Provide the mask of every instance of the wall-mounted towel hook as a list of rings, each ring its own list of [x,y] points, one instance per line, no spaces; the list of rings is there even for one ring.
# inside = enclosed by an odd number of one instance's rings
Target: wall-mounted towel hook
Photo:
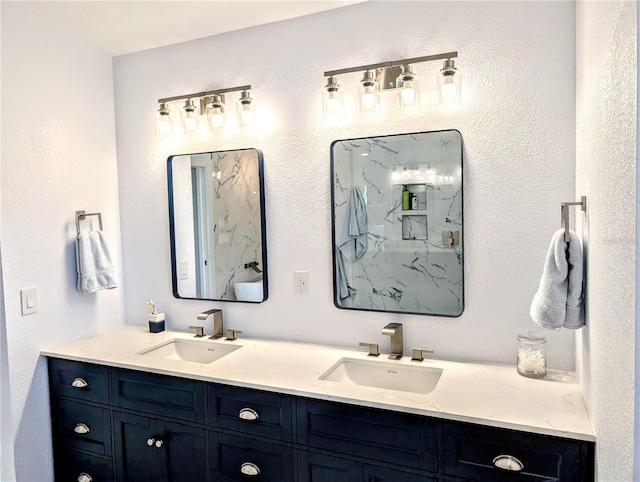
[[[586,196],[581,196],[581,202],[561,202],[561,228],[564,229],[564,238],[565,242],[569,242],[570,238],[569,233],[570,228],[569,215],[569,206],[580,205],[583,212],[586,212],[587,201],[586,200]]]
[[[84,220],[90,216],[98,216],[99,228],[102,232],[103,228],[101,213],[100,212],[94,213],[87,213],[83,210],[78,210],[75,214],[77,232],[78,236],[80,233],[80,221]]]

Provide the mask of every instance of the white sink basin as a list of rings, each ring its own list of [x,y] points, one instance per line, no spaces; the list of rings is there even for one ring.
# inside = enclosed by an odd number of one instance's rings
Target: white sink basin
[[[173,360],[177,360],[202,364],[209,364],[223,357],[242,347],[240,346],[229,345],[207,341],[195,341],[178,339],[174,339],[157,346],[151,348],[140,353],[140,355],[151,357]]]
[[[407,365],[378,361],[343,358],[318,378],[322,380],[371,387],[388,390],[427,394],[434,390],[443,372],[442,368],[432,367]]]
[[[237,301],[248,301],[259,302],[263,301],[264,295],[263,284],[263,280],[254,282],[250,282],[234,283],[234,289]]]

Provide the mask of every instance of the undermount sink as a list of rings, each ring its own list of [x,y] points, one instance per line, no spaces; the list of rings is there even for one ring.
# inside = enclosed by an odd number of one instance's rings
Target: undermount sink
[[[240,346],[225,345],[208,341],[197,341],[178,339],[174,339],[139,353],[144,356],[172,360],[177,360],[202,364],[209,364],[227,355],[242,347]]]
[[[424,394],[428,394],[434,390],[443,372],[442,368],[407,365],[377,361],[343,358],[318,378],[322,380],[355,385],[372,387],[387,390],[392,390]]]
[[[264,295],[263,282],[261,279],[260,281],[235,283],[234,288],[235,293],[237,301],[250,301],[259,302],[263,301]]]

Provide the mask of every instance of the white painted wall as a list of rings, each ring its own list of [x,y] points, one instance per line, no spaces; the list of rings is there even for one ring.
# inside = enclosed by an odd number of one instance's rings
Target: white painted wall
[[[535,326],[528,316],[530,301],[537,287],[550,237],[559,226],[559,202],[575,198],[575,4],[568,2],[370,2],[323,13],[115,58],[114,63],[118,164],[125,273],[125,311],[127,324],[144,325],[146,318],[145,300],[152,297],[161,311],[166,311],[168,328],[186,331],[198,313],[214,306],[224,308],[225,326],[241,329],[249,336],[356,346],[359,341],[377,342],[388,352],[388,341],[379,331],[390,320],[404,323],[406,350],[414,346],[433,347],[440,358],[514,363],[516,334]],[[334,139],[449,128],[459,129],[464,139],[465,170],[466,310],[459,319],[336,310],[332,303],[329,148]],[[165,161],[170,154],[251,147],[262,149],[265,161],[269,271],[269,301],[258,305],[203,302],[173,299],[171,289]],[[458,66],[463,75],[463,105],[458,113],[443,112],[434,106],[438,62],[416,65],[428,111],[415,115],[392,112],[382,118],[367,120],[357,117],[337,126],[322,118],[321,91],[324,70],[459,50]],[[182,141],[157,139],[153,120],[158,98],[250,83],[259,106],[259,125],[250,130]],[[553,368],[574,368],[574,333],[547,331],[549,364]],[[293,270],[310,271],[310,295],[293,295]],[[354,86],[360,75],[341,76],[340,83]]]
[[[112,73],[111,59],[57,24],[32,3],[2,2],[2,71],[1,84],[2,106],[2,165],[1,196],[2,254],[9,374],[10,380],[16,477],[20,482],[53,480],[48,388],[45,360],[39,357],[40,349],[111,328],[122,323],[122,288],[82,296],[76,290],[74,240],[76,233],[74,214],[77,209],[102,212],[105,231],[118,272],[122,274],[117,186]],[[37,286],[39,293],[39,313],[21,316],[19,289]]]
[[[637,55],[637,2],[577,2],[577,72],[576,179],[577,193],[588,197],[588,226],[584,228],[587,256],[587,326],[579,337],[579,363],[583,388],[597,437],[597,462],[600,481],[632,480],[634,440],[635,333],[636,185]]]

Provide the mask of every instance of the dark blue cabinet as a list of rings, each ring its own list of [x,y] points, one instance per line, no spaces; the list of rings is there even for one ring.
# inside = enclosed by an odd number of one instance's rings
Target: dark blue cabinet
[[[55,472],[57,481],[76,480],[98,482],[231,482],[236,481],[283,482],[459,482],[471,481],[512,482],[556,481],[561,482],[590,482],[594,480],[594,443],[585,442],[456,422],[403,413],[291,396],[281,394],[51,358],[49,364]],[[523,465],[519,472],[496,467],[495,459],[501,456],[511,457]]]

